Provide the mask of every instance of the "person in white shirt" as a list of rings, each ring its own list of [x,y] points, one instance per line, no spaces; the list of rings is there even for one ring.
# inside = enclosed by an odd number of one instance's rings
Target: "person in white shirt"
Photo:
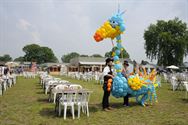
[[[110,91],[107,90],[107,84],[109,79],[113,79],[114,78],[112,68],[113,59],[111,58],[107,58],[106,61],[106,66],[103,71],[104,81],[103,87],[104,93],[102,102],[102,106],[104,111],[108,111],[112,109],[109,105],[109,101]]]

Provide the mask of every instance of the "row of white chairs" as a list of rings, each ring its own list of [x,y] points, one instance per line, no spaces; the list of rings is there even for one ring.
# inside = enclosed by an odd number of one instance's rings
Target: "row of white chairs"
[[[67,83],[71,83],[69,81],[65,80],[61,80],[60,78],[56,78],[49,75],[43,75],[39,78],[41,78],[41,83],[46,95],[48,94],[49,91],[50,93],[50,89],[52,89],[52,91],[51,91],[54,96],[53,101],[55,104],[56,94],[57,93],[62,90],[64,89],[64,85],[67,85]],[[79,84],[78,87],[79,88],[81,89],[82,88]],[[54,87],[52,88],[50,87]],[[72,86],[71,88],[73,88]]]
[[[24,79],[25,78],[35,78],[37,74],[34,72],[23,72]]]
[[[63,105],[64,109],[64,119],[66,119],[66,114],[67,106],[70,106],[71,108],[73,120],[75,118],[74,115],[74,106],[77,105],[78,109],[78,118],[80,118],[80,111],[82,108],[82,112],[86,113],[89,118],[89,109],[88,105],[90,94],[91,93],[85,92],[80,92],[74,91],[70,93],[69,92],[67,93],[66,91],[62,91],[61,95],[62,93],[62,95],[59,101],[59,117],[61,114],[61,108]]]
[[[12,87],[12,86],[16,84],[16,75],[14,74],[10,74],[12,75],[4,75],[1,77],[0,78],[0,95],[3,95],[4,92],[8,90],[7,89]]]
[[[168,75],[164,73],[163,75],[165,80],[171,84],[173,92],[174,91],[178,89],[181,89],[181,86],[184,90],[185,88],[185,98],[187,98],[188,88],[188,74],[186,73],[174,73],[168,74]]]
[[[94,80],[98,83],[101,83],[102,85],[103,81],[103,74],[99,72],[93,72],[95,73],[91,72],[84,72],[86,73],[78,72],[68,72],[67,76],[72,78],[85,81],[89,81]]]
[[[59,79],[60,78],[55,78],[45,73],[41,74],[40,75],[40,82],[43,87],[44,89],[45,87],[45,94],[49,93],[48,92],[53,95],[53,101],[56,105],[55,107],[57,108],[58,106],[58,114],[60,117],[61,113],[61,108],[63,105],[64,109],[64,119],[66,119],[66,117],[67,107],[71,107],[72,115],[73,119],[75,118],[74,113],[74,105],[77,105],[78,107],[78,118],[80,118],[80,110],[82,107],[82,112],[83,112],[87,114],[88,117],[89,115],[89,107],[88,109],[89,95],[91,94],[82,91],[82,93],[77,93],[78,91],[76,90],[81,90],[83,89],[81,85],[75,84],[73,84],[68,81]],[[67,90],[69,90],[68,94],[67,91]],[[59,99],[59,95],[61,95],[60,97]],[[58,98],[57,96],[58,93]]]

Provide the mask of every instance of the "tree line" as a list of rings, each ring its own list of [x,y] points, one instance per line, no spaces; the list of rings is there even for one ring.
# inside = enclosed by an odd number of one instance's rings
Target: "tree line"
[[[18,61],[22,62],[27,61],[31,62],[33,61],[38,63],[39,64],[49,62],[58,62],[58,60],[56,56],[54,54],[51,48],[47,47],[40,46],[36,44],[30,44],[25,46],[24,46],[22,50],[25,52],[25,55],[14,59],[14,61]],[[0,61],[5,61],[3,62],[11,61],[13,60],[11,56],[8,54],[4,54],[6,55],[0,56]]]
[[[69,63],[72,58],[79,57],[103,57],[107,58],[108,57],[112,57],[112,53],[115,52],[116,48],[114,48],[116,47],[112,48],[112,50],[108,52],[106,52],[104,56],[103,56],[99,54],[94,54],[90,56],[88,55],[80,55],[79,53],[75,52],[69,53],[65,55],[64,54],[61,58],[62,62]],[[129,54],[125,51],[127,50],[123,50],[120,55],[119,57],[122,58],[129,58]]]
[[[22,62],[27,61],[31,62],[32,61],[37,62],[39,64],[50,62],[58,62],[58,60],[51,48],[47,47],[43,47],[36,44],[30,44],[25,46],[24,46],[22,50],[25,52],[25,55],[14,59],[14,61],[18,61]],[[99,54],[94,54],[90,56],[88,55],[82,55],[76,52],[72,52],[64,55],[61,57],[61,61],[65,63],[69,63],[72,58],[79,57],[110,57],[112,56],[112,52],[116,49],[113,48],[110,52],[106,52],[105,55],[106,56],[103,56]],[[6,55],[0,56],[0,61],[5,61],[3,62],[11,61],[13,60],[11,56],[8,54],[4,54]],[[125,57],[125,58],[129,57],[129,55],[124,49],[120,58]]]

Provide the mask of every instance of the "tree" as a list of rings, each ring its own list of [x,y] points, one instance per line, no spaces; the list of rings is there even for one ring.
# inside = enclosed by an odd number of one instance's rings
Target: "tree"
[[[24,46],[22,50],[25,52],[24,60],[27,61],[35,61],[39,58],[37,57],[40,56],[39,52],[40,50],[40,46],[36,44],[32,44]]]
[[[26,53],[24,57],[24,61],[35,61],[40,64],[42,63],[51,62],[56,62],[58,61],[53,52],[50,48],[46,47],[40,47],[39,45],[35,44],[29,44],[31,45],[26,45],[23,49],[24,52]]]
[[[40,62],[42,63],[49,62],[58,62],[58,60],[55,56],[53,52],[50,48],[46,47],[41,47],[39,51],[38,59],[39,58],[40,58]]]
[[[84,55],[80,55],[80,57],[88,57],[90,56],[86,55],[82,54]]]
[[[5,61],[3,62],[12,61],[12,57],[8,54],[4,54],[6,55],[0,56],[0,61]]]
[[[90,57],[103,57],[99,54],[94,54]]]
[[[175,19],[167,21],[160,20],[156,22],[158,23],[156,24],[151,24],[145,32],[144,34],[145,44],[146,56],[152,61],[153,59],[157,59],[157,61],[158,65],[162,65],[165,66],[174,64],[175,65],[180,65],[183,63],[183,59],[188,53],[188,34],[187,25],[177,18],[175,18]]]
[[[119,56],[119,58],[129,58],[130,57],[126,50],[124,48],[123,51],[122,50]],[[111,51],[110,52],[106,52],[105,55],[105,57],[112,57],[112,52],[116,52],[114,51],[118,48],[117,47],[113,47]]]
[[[24,62],[24,57],[20,56],[20,57],[14,59],[14,61]]]
[[[105,55],[105,57],[112,57],[112,52],[110,51],[111,52],[106,52]]]
[[[147,61],[142,60],[141,63],[143,65],[149,64],[149,62]]]
[[[79,57],[80,55],[78,53],[74,52],[70,53],[67,54],[62,56],[61,60],[63,61],[61,62],[69,63],[72,58]]]

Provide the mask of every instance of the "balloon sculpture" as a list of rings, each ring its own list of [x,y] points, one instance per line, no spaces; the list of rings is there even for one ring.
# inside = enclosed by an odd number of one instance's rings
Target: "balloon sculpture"
[[[139,77],[137,73],[137,75],[132,75],[128,78],[128,82],[127,80],[122,74],[122,67],[120,63],[119,56],[121,52],[124,49],[121,43],[122,42],[121,38],[121,34],[125,31],[125,25],[122,16],[125,13],[120,11],[118,8],[118,13],[114,15],[99,28],[94,35],[94,39],[98,42],[102,41],[103,39],[110,38],[112,41],[115,37],[116,39],[116,43],[117,49],[112,54],[114,61],[114,67],[116,71],[117,75],[113,78],[113,82],[112,86],[110,85],[111,81],[110,79],[108,87],[109,92],[110,90],[112,91],[112,95],[118,98],[126,96],[128,94],[131,96],[136,97],[136,101],[140,103],[141,103],[141,105],[145,106],[145,102],[148,98],[150,95],[150,101],[152,101],[152,95],[154,95],[154,99],[157,100],[157,97],[155,91],[155,87],[158,85],[153,83],[155,82],[152,78],[152,80],[147,79],[148,77],[147,75],[147,78]],[[139,96],[142,95],[142,97],[139,101]]]

